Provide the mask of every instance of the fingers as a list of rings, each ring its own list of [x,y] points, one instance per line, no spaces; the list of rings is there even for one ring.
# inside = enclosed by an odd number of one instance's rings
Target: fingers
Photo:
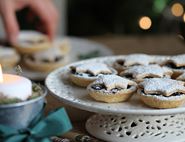
[[[42,22],[43,22],[46,34],[48,34],[49,38],[52,39],[53,39],[56,31],[58,20],[58,16],[57,12],[52,3],[50,0],[45,0],[44,4],[42,0],[32,0],[29,5],[30,5],[31,9],[38,15]]]
[[[48,8],[48,10],[52,16],[53,20],[53,24],[52,22],[53,26],[53,30],[54,30],[52,38],[53,37],[54,37],[58,26],[58,22],[59,18],[58,12],[56,8],[52,2],[51,0],[48,0],[47,4]]]
[[[16,19],[15,12],[18,9],[20,9],[26,5],[30,6],[31,9],[38,15],[41,20],[43,24],[44,25],[41,25],[45,32],[50,38],[50,39],[54,38],[55,33],[57,28],[58,22],[58,13],[56,10],[56,9],[51,1],[52,0],[45,0],[43,4],[43,0],[37,0],[17,1],[21,3],[17,3],[13,0],[3,0],[1,1],[0,2],[0,12],[2,16],[5,29],[7,36],[7,37],[11,43],[15,43],[16,42],[16,38],[18,34],[19,30],[19,27]]]
[[[0,12],[2,16],[5,30],[6,32],[7,39],[10,41],[8,42],[15,43],[17,39],[16,40],[19,31],[19,27],[16,19],[15,12],[14,4],[10,1],[12,0],[8,0],[6,1],[1,1],[0,6]]]

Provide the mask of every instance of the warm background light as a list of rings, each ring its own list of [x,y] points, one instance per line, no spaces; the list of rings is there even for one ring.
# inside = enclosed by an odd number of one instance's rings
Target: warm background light
[[[185,13],[183,16],[183,20],[185,23]]]
[[[146,30],[150,29],[150,28],[152,24],[152,22],[150,18],[146,16],[142,16],[144,17],[141,17],[139,21],[139,25],[141,29]]]
[[[173,15],[179,17],[180,15],[181,17],[184,11],[184,8],[183,8],[182,4],[178,3],[176,3],[172,5],[171,10],[171,11]]]
[[[4,82],[3,81],[3,79],[2,68],[0,64],[0,83]]]

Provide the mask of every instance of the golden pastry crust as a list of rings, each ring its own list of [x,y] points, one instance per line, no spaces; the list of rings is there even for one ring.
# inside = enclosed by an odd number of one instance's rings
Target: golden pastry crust
[[[105,76],[101,76],[94,82],[90,84],[87,88],[89,95],[93,98],[98,101],[109,103],[114,103],[126,101],[131,97],[136,90],[137,88],[137,84],[134,82],[127,79],[122,78],[116,75],[107,75]],[[113,82],[110,81],[112,80]]]
[[[63,39],[65,40],[60,41],[62,40],[58,40],[54,41],[54,46],[59,46],[60,50],[62,51],[63,55],[65,55],[69,54],[71,47],[70,43],[68,39]]]
[[[154,78],[152,79],[147,79],[140,83],[139,86],[137,93],[142,101],[147,105],[151,107],[158,108],[173,108],[181,106],[185,101],[185,91],[184,82],[165,78]]]
[[[16,56],[12,56],[10,60],[10,58],[8,59],[3,59],[1,60],[0,58],[0,63],[3,67],[7,68],[11,68],[15,67],[18,63],[20,59],[20,56],[18,55]]]
[[[165,67],[161,67],[158,65],[151,65],[143,66],[139,65],[141,66],[134,66],[130,67],[122,72],[121,71],[120,76],[133,80],[137,82],[141,82],[142,81],[146,78],[170,78],[173,73],[171,70]]]
[[[176,79],[176,80],[185,81],[185,71],[181,73]]]
[[[82,87],[86,87],[95,80],[97,79],[97,77],[91,78],[87,78],[89,79],[82,77],[78,76],[74,74],[70,74],[69,77],[72,82],[76,85]]]
[[[44,72],[48,72],[60,67],[61,67],[67,64],[68,63],[68,59],[69,45],[67,41],[55,40],[52,45],[52,47],[46,50],[41,51],[33,54],[24,56],[24,64],[29,68],[32,70]]]
[[[70,80],[75,84],[82,87],[86,87],[91,83],[97,79],[100,74],[117,74],[117,71],[112,68],[107,66],[106,64],[100,63],[96,63],[94,64],[84,64],[76,66],[71,66],[71,71],[69,75]]]
[[[162,100],[157,97],[155,97],[143,94],[140,89],[139,91],[138,89],[137,93],[142,101],[143,102],[148,106],[152,107],[153,108],[158,108],[162,109],[169,108],[175,108],[179,107],[183,105],[185,101],[185,94],[183,97],[179,97],[179,99],[166,100]]]
[[[12,48],[10,48],[0,47],[0,64],[1,64],[3,68],[11,68],[15,67],[20,60],[20,57],[18,53]]]
[[[66,65],[68,62],[67,56],[63,56],[63,59],[57,62],[46,62],[48,63],[40,62],[36,62],[31,60],[30,58],[24,57],[24,62],[23,64],[30,69],[36,71],[45,72],[49,72],[55,69]]]
[[[105,95],[105,94],[101,92],[97,92],[89,91],[89,95],[93,98],[98,101],[109,103],[115,103],[122,102],[126,101],[131,98],[136,89],[136,87],[131,88],[130,90],[124,91],[120,91],[119,93],[113,94],[109,94]]]

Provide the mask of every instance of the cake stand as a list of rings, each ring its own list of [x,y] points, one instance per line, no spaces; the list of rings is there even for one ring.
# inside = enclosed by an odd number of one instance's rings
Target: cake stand
[[[106,141],[117,142],[163,142],[185,142],[185,106],[177,108],[171,109],[154,109],[147,106],[142,103],[135,94],[128,102],[117,103],[111,104],[106,103],[98,102],[92,99],[87,93],[86,89],[78,87],[72,84],[69,80],[69,68],[71,65],[75,65],[83,63],[106,62],[111,64],[114,61],[119,58],[124,58],[124,56],[113,56],[111,57],[97,58],[89,60],[79,62],[71,64],[62,68],[60,68],[50,73],[46,80],[46,84],[50,92],[55,96],[65,103],[74,107],[84,110],[97,113],[89,118],[86,123],[86,128],[89,133],[94,136],[98,138]],[[160,60],[166,57],[160,56],[155,56]]]

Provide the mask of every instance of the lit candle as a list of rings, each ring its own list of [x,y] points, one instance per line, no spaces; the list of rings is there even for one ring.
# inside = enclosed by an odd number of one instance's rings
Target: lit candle
[[[2,71],[1,64],[0,67],[0,95],[2,95],[6,97],[11,99],[12,98],[16,98],[21,100],[25,100],[29,98],[28,97],[32,95],[32,84],[30,80],[24,77],[19,76],[17,75],[7,74],[3,74]]]

